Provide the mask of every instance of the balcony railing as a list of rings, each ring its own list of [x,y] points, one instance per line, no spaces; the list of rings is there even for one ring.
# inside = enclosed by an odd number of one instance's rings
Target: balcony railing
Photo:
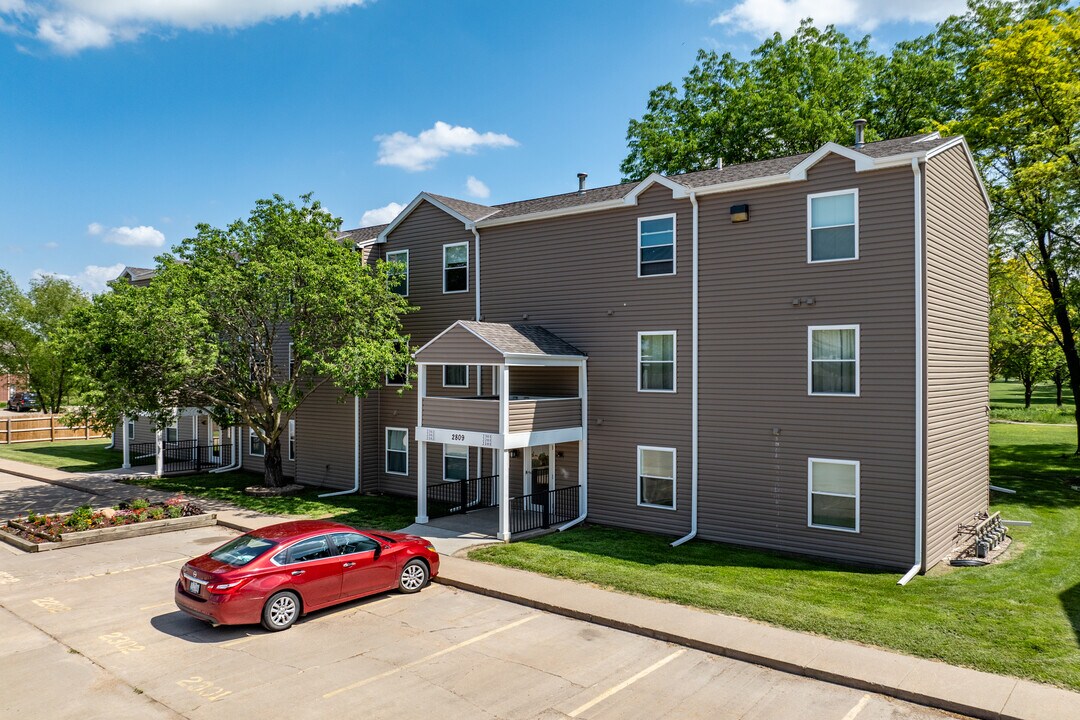
[[[578,517],[579,511],[579,485],[548,490],[546,485],[542,485],[535,492],[510,498],[510,534],[548,528],[553,525],[565,523]]]
[[[498,502],[498,475],[432,484],[427,486],[427,508],[429,517],[441,517],[496,506]]]

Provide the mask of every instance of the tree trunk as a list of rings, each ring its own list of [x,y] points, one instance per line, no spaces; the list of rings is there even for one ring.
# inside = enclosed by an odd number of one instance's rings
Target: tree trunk
[[[1050,237],[1049,230],[1038,234],[1038,247],[1042,266],[1045,273],[1046,286],[1053,304],[1054,316],[1060,330],[1060,339],[1069,377],[1069,384],[1074,398],[1080,398],[1080,362],[1065,294],[1049,247]],[[1074,404],[1074,419],[1077,431],[1077,448],[1075,454],[1080,455],[1080,400]]]
[[[1032,397],[1034,383],[1030,374],[1024,374],[1022,380],[1024,387],[1024,405],[1025,409],[1030,409]]]
[[[1059,408],[1063,406],[1063,392],[1064,378],[1061,366],[1055,368],[1053,375],[1053,380],[1056,390],[1056,404]]]
[[[264,485],[269,488],[283,487],[284,481],[282,463],[280,436],[266,446],[264,458]]]

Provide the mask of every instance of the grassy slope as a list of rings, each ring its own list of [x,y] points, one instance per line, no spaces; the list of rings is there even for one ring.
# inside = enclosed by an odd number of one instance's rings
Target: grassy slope
[[[48,442],[50,441],[5,445],[0,445],[0,458],[18,461],[71,472],[90,472],[118,468],[122,463],[121,453],[105,449],[109,444],[109,440],[95,439],[90,441],[81,440]]]
[[[1073,457],[1074,428],[995,424],[991,429],[993,478],[996,483],[1019,490],[1016,496],[993,495],[994,506],[1008,519],[1034,520],[1034,526],[1012,530],[1016,542],[1003,563],[990,568],[954,570],[940,568],[902,588],[896,586],[897,573],[867,571],[700,541],[670,549],[668,538],[608,528],[588,527],[520,543],[479,549],[471,554],[473,558],[748,617],[786,627],[867,643],[988,671],[1021,676],[1080,689],[1080,497],[1065,480],[1080,475],[1080,461]]]
[[[221,474],[139,479],[132,484],[228,502],[240,507],[269,514],[292,515],[333,519],[356,527],[395,530],[413,524],[417,502],[413,499],[388,496],[347,495],[321,499],[317,497],[322,490],[309,490],[297,496],[260,498],[244,495],[242,491],[246,486],[262,484],[261,475],[239,472]]]

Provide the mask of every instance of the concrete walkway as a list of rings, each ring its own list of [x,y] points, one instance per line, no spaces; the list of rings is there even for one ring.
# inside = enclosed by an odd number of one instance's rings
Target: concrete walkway
[[[851,643],[779,628],[744,619],[606,590],[579,583],[454,557],[452,553],[493,539],[484,533],[469,533],[455,527],[442,528],[431,525],[413,525],[405,530],[434,540],[442,555],[439,582],[461,589],[735,659],[986,720],[1077,720],[1080,716],[1080,694],[1016,678],[1000,676]],[[116,483],[116,472],[78,475],[0,459],[0,472],[35,479],[84,492],[92,505],[104,505],[138,495],[151,497],[171,495]],[[203,503],[218,513],[219,523],[243,531],[283,521],[282,517],[238,509],[223,503]]]

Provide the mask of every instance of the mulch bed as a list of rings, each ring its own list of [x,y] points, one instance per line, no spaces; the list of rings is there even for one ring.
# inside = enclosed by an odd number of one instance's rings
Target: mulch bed
[[[87,504],[70,513],[46,514],[29,513],[26,517],[18,517],[7,522],[7,526],[0,529],[34,543],[61,542],[65,533],[82,532],[88,530],[132,525],[148,521],[195,516],[204,514],[203,508],[180,495],[162,502],[150,502],[143,497],[119,504],[113,508],[94,510]]]

